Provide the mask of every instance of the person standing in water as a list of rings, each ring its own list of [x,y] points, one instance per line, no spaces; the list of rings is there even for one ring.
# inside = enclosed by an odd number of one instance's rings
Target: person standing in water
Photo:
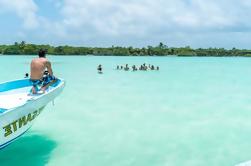
[[[102,74],[103,73],[102,70],[102,65],[100,63],[97,68],[98,72],[98,73]]]
[[[32,84],[32,94],[36,94],[39,90],[43,90],[41,91],[45,92],[46,88],[56,80],[56,79],[53,75],[52,66],[51,68],[51,63],[46,57],[46,51],[41,49],[38,54],[39,57],[32,60],[30,66],[30,80]],[[43,77],[45,69],[47,69],[49,73],[49,74],[46,79],[46,82]],[[37,88],[41,85],[41,89]]]
[[[28,78],[30,76],[28,75],[30,74],[26,73],[24,78]]]
[[[128,65],[127,63],[124,69],[126,71],[130,70],[129,69]]]

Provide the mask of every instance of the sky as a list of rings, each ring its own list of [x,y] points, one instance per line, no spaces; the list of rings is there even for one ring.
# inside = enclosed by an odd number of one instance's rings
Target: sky
[[[0,44],[11,44],[15,42],[26,41],[26,43],[60,45],[87,46],[98,47],[123,46],[144,47],[149,45],[156,46],[160,41],[170,47],[179,47],[190,46],[194,48],[223,47],[229,49],[233,47],[251,49],[251,0],[0,0]]]

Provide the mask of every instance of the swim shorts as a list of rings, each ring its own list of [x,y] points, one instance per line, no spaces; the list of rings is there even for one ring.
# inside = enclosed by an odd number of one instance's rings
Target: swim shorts
[[[51,82],[56,79],[55,77],[50,75],[47,75],[43,77],[42,80],[42,86],[45,86]]]
[[[34,80],[30,79],[31,82],[33,87],[34,87],[36,91],[39,91],[39,85],[40,87],[43,83],[43,81],[41,80]]]

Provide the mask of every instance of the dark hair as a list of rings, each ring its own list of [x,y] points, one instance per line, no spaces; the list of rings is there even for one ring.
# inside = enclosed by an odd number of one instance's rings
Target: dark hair
[[[46,50],[40,49],[38,53],[39,57],[45,57],[46,55]]]

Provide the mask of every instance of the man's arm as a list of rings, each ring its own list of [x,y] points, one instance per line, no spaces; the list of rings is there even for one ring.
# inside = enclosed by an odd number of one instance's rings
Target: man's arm
[[[46,65],[47,69],[50,75],[53,76],[53,72],[51,67],[51,63],[48,61],[47,60]]]

